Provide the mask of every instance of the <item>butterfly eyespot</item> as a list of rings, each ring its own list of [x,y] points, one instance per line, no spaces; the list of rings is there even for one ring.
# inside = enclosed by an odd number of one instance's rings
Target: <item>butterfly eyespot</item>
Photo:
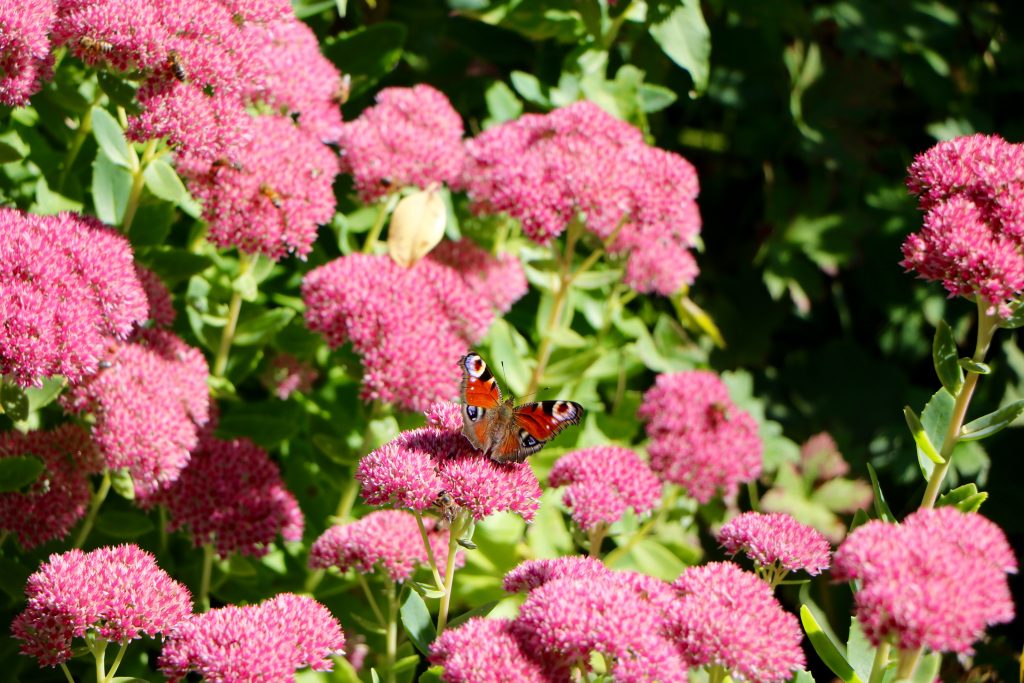
[[[466,414],[468,418],[472,421],[477,421],[482,414],[482,410],[476,406],[466,406]]]
[[[521,441],[523,446],[529,448],[538,445],[539,443],[533,436],[525,432],[521,434]]]

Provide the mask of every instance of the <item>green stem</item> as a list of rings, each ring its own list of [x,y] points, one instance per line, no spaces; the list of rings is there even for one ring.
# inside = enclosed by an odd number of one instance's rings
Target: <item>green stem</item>
[[[70,170],[73,166],[82,147],[92,130],[91,121],[93,107],[99,103],[103,96],[103,91],[97,87],[97,94],[84,113],[65,157],[58,177],[57,186],[58,191],[63,190]]]
[[[436,558],[429,540],[428,533],[423,522],[422,516],[419,511],[413,511],[416,518],[421,537],[425,547],[431,569],[435,582],[436,587],[440,590],[444,590],[441,576],[437,565]]]
[[[381,201],[375,221],[370,230],[364,243],[362,251],[365,255],[372,253],[378,241],[381,234],[393,201],[391,196],[385,201]]]
[[[600,523],[588,532],[589,542],[589,556],[593,558],[600,557],[601,546],[608,529],[608,524]]]
[[[881,683],[884,677],[885,671],[888,665],[890,648],[890,642],[884,641],[879,644],[876,650],[868,683]]]
[[[944,462],[935,466],[927,485],[920,508],[930,508],[934,506],[946,475],[951,464],[951,457],[954,449],[957,444],[968,407],[976,387],[979,374],[968,372],[960,390],[956,396],[949,424],[939,453]],[[979,317],[977,339],[973,361],[983,362],[995,332],[998,328],[998,317],[987,314],[985,302],[978,300]]]
[[[447,623],[448,614],[453,590],[455,568],[458,549],[458,541],[466,529],[471,520],[465,510],[460,510],[449,531],[449,540],[444,582],[444,594],[441,599],[438,615],[437,630],[437,637],[442,634]]]
[[[900,650],[897,671],[895,678],[896,681],[909,680],[913,677],[922,653],[922,648],[918,648],[914,650]]]
[[[226,369],[229,354],[236,330],[242,302],[242,293],[236,288],[232,291],[227,320],[220,341],[213,368],[213,376],[222,377]],[[253,259],[246,252],[240,252],[238,272],[236,279],[246,274],[251,267]]]
[[[614,566],[614,563],[624,555],[628,553],[656,527],[663,523],[674,506],[678,493],[678,489],[670,483],[665,483],[663,491],[662,502],[657,514],[640,527],[627,543],[614,549],[606,556],[604,561],[607,566]]]
[[[395,666],[397,651],[398,618],[399,604],[396,592],[396,586],[394,581],[388,579],[389,584],[388,591],[388,616],[386,636],[386,679],[387,683],[395,683],[396,679],[394,670]]]
[[[72,546],[77,549],[83,546],[95,522],[99,509],[109,492],[112,483],[110,471],[108,469],[104,471],[103,478],[97,490],[93,492],[89,509],[82,526]]]
[[[3,532],[1,533],[0,534],[0,549],[3,549],[2,548],[10,534],[10,532]]]
[[[128,646],[129,641],[122,642],[120,648],[110,669],[103,680],[103,683],[109,683],[114,677],[120,665]]]
[[[367,581],[362,573],[357,572],[356,576],[367,598],[369,604],[378,622],[382,627],[386,625],[387,622],[375,599]]]
[[[358,493],[360,489],[359,481],[353,478],[346,483],[341,495],[338,506],[335,512],[335,523],[342,524],[350,521],[352,511]]]
[[[212,541],[203,545],[203,561],[200,588],[197,601],[200,611],[204,612],[210,610],[210,599],[209,597],[212,573],[212,569],[215,553]]]
[[[715,664],[717,665],[711,665],[708,669],[708,683],[722,683],[725,679],[727,672],[725,668],[721,665]]]
[[[64,673],[68,683],[76,683],[67,666],[65,662],[61,662],[60,665],[61,668]]]
[[[90,646],[90,650],[94,657],[96,678],[97,683],[104,681],[106,677],[105,666],[105,652],[107,645],[107,641],[100,638],[96,638],[95,643]]]
[[[133,178],[131,187],[126,205],[121,227],[121,231],[125,234],[129,232],[136,213],[144,184],[144,173],[148,165],[154,158],[158,143],[158,139],[151,139],[145,145],[141,161],[137,161],[133,153],[132,158],[133,166],[131,170]]]

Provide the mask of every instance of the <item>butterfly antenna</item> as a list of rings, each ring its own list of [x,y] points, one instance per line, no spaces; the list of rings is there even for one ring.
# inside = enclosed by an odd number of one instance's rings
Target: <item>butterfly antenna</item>
[[[547,391],[550,390],[550,387],[543,387],[522,397],[524,399],[526,399],[532,396],[534,396],[543,391]]]
[[[500,359],[499,363],[501,367],[501,384],[506,387],[509,387],[510,397],[515,403],[518,399],[511,393],[511,388],[508,384],[504,366],[504,361]]]

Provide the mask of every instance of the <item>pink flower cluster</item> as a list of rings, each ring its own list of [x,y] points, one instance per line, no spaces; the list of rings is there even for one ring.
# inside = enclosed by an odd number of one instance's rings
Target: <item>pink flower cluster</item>
[[[528,463],[498,464],[474,449],[461,433],[461,419],[456,423],[449,412],[446,426],[431,426],[404,432],[400,436],[375,450],[360,460],[355,475],[362,485],[362,496],[370,505],[390,505],[422,512],[434,506],[442,492],[446,493],[455,505],[479,521],[495,512],[510,511],[531,520],[539,505],[540,486]],[[436,407],[432,412],[437,415],[442,411]]]
[[[319,376],[316,370],[308,363],[299,359],[289,353],[277,353],[270,362],[266,372],[261,375],[261,381],[279,400],[286,400],[295,392],[306,393],[311,390],[313,384]]]
[[[915,649],[923,646],[933,651],[969,654],[987,626],[1011,621],[1014,616],[1014,605],[1005,574],[1017,572],[1017,561],[1003,531],[993,523],[977,513],[964,514],[953,507],[921,510],[910,515],[900,525],[871,521],[853,531],[835,554],[832,575],[836,580],[859,581],[860,588],[855,594],[857,618],[874,645],[891,640],[901,649]]]
[[[611,667],[609,673],[614,681],[687,681],[687,669],[698,667],[720,667],[735,677],[756,681],[783,681],[804,664],[800,629],[794,616],[783,611],[767,584],[729,562],[689,568],[672,584],[639,573],[611,571],[595,558],[563,557],[552,560],[534,560],[525,562],[505,576],[505,590],[528,593],[517,617],[511,620],[471,620],[439,637],[432,647],[431,662],[446,667],[442,679],[451,683],[565,681],[573,668],[589,670],[593,654],[600,653]]]
[[[99,548],[90,552],[75,550],[53,555],[28,580],[26,587],[27,607],[14,619],[11,632],[21,643],[21,652],[38,659],[41,665],[54,666],[71,658],[72,639],[84,637],[88,630],[107,640],[121,643],[140,638],[143,634],[152,637],[159,633],[166,634],[187,619],[192,610],[189,591],[158,567],[154,556],[134,545]]]
[[[328,221],[334,211],[333,179],[339,170],[336,156],[322,143],[338,141],[341,133],[341,115],[335,100],[341,77],[336,68],[321,54],[314,33],[293,15],[289,3],[279,0],[245,3],[229,0],[202,3],[195,0],[57,0],[53,40],[92,66],[141,73],[143,81],[137,93],[141,111],[129,119],[128,136],[137,141],[164,137],[178,152],[178,166],[194,196],[202,200],[212,242],[277,259],[289,253],[308,254],[319,224]],[[252,117],[247,107],[270,113]]]
[[[171,295],[167,287],[156,273],[136,263],[135,269],[140,283],[145,293],[149,306],[149,317],[157,326],[170,327],[176,318],[177,314],[174,308]]]
[[[822,533],[811,527],[800,523],[791,516],[784,513],[770,513],[746,512],[734,518],[722,526],[716,536],[721,546],[731,555],[742,552],[752,559],[758,567],[768,567],[775,565],[786,571],[806,570],[809,575],[817,575],[829,567],[831,559],[829,542]]]
[[[52,62],[48,35],[56,18],[52,0],[0,0],[0,104],[11,106],[21,106],[27,103],[29,97],[39,91],[42,81],[48,78]]]
[[[181,681],[194,672],[207,681],[246,683],[265,681],[291,681],[298,669],[306,667],[319,671],[329,671],[332,667],[331,656],[341,654],[345,645],[345,637],[338,622],[324,606],[311,598],[285,593],[258,604],[245,606],[229,606],[194,615],[168,636],[159,660],[159,667],[171,683]]]
[[[421,84],[410,88],[386,88],[377,93],[375,105],[367,109],[356,119],[343,125],[340,139],[343,171],[352,174],[359,196],[366,204],[406,187],[413,186],[425,189],[433,183],[453,185],[458,182],[465,154],[462,142],[463,126],[461,119],[444,94],[428,85]]]
[[[625,281],[639,291],[671,294],[694,281],[699,269],[689,250],[695,243],[702,224],[695,200],[698,193],[697,174],[691,164],[678,155],[645,145],[641,131],[601,110],[597,105],[583,100],[544,115],[530,114],[488,130],[465,143],[469,156],[462,179],[478,212],[504,212],[520,220],[527,235],[543,245],[564,231],[570,222],[581,216],[587,229],[603,240],[611,240],[609,252],[628,254]]]
[[[649,512],[659,503],[662,483],[633,450],[617,446],[596,446],[571,452],[557,460],[548,476],[551,487],[566,486],[562,501],[571,511],[572,517],[581,530],[588,531],[600,525],[611,525],[620,519],[629,507],[639,515]]]
[[[212,544],[220,557],[225,558],[236,552],[252,556],[261,556],[267,553],[270,545],[279,534],[287,541],[301,541],[304,525],[303,515],[294,496],[286,488],[276,464],[272,462],[266,452],[247,439],[222,440],[205,433],[191,454],[191,459],[176,481],[158,496],[170,513],[169,530],[189,527],[195,545]]]
[[[60,373],[74,384],[95,372],[110,338],[123,338],[148,317],[147,299],[135,270],[131,247],[125,238],[91,218],[67,213],[45,216],[26,214],[13,209],[0,208],[0,373],[22,386],[40,385],[43,378]]]
[[[996,135],[975,134],[939,143],[916,158],[908,170],[908,187],[919,199],[919,206],[925,213],[923,229],[907,238],[902,247],[904,258],[900,265],[924,279],[941,282],[951,296],[977,297],[1005,317],[1011,313],[1010,303],[1019,299],[1024,287],[1024,146],[1010,143]]]
[[[140,331],[131,342],[111,344],[105,359],[109,366],[61,397],[65,408],[74,413],[90,412],[95,418],[92,435],[109,469],[127,468],[133,479],[137,497],[144,506],[150,503],[147,499],[176,480],[189,461],[189,452],[198,443],[198,427],[207,423],[209,412],[208,367],[203,354],[168,331],[151,329]]]
[[[740,484],[757,478],[761,473],[763,445],[758,434],[758,425],[752,416],[734,405],[724,384],[718,376],[709,371],[695,370],[657,376],[655,385],[645,393],[638,415],[647,422],[646,429],[650,442],[648,449],[652,469],[664,479],[682,486],[696,500],[705,504],[720,490],[726,497],[735,495]]]
[[[459,266],[454,268],[429,256],[410,268],[403,268],[384,255],[353,254],[335,260],[306,274],[302,289],[306,309],[306,322],[311,330],[322,333],[333,348],[349,342],[363,359],[363,399],[395,403],[408,410],[422,410],[432,401],[454,397],[461,377],[456,360],[484,335],[494,319],[493,305],[507,304],[512,293],[525,293],[525,282],[518,262],[498,262],[472,244],[464,241],[443,250],[443,257]],[[493,290],[476,290],[483,277]],[[491,299],[487,291],[503,291]]]
[[[101,459],[87,432],[77,425],[65,424],[51,431],[32,431],[24,434],[13,430],[0,433],[0,458],[32,456],[43,461],[44,469],[37,480],[24,492],[12,492],[0,493],[0,531],[15,533],[23,548],[30,549],[53,539],[64,538],[83,515],[91,496],[87,475],[102,469]]]
[[[310,567],[320,569],[335,567],[344,572],[351,568],[362,574],[372,573],[376,569],[381,569],[394,581],[407,581],[418,566],[429,566],[429,558],[414,515],[404,510],[377,510],[348,525],[336,525],[327,530],[315,541],[310,550]],[[425,523],[433,555],[440,568],[446,564],[448,554],[449,534],[447,530],[435,530],[433,520],[427,519]],[[461,554],[455,560],[463,560]]]

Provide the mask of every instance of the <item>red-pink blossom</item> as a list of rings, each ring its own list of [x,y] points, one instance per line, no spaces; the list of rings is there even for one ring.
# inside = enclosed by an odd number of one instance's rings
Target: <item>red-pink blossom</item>
[[[802,524],[787,513],[770,513],[746,512],[734,518],[722,526],[716,535],[719,544],[731,555],[742,552],[752,559],[760,568],[775,565],[786,571],[806,570],[809,575],[817,575],[829,567],[831,559],[829,542],[822,533],[812,527]]]
[[[585,581],[592,577],[605,575],[610,571],[599,559],[585,556],[564,556],[551,559],[541,559],[524,561],[505,575],[503,582],[504,589],[509,592],[528,592],[552,580],[561,579],[572,579]]]
[[[171,37],[156,8],[150,0],[55,0],[58,15],[53,28],[52,38],[55,45],[66,45],[71,53],[90,66],[108,67],[121,71],[133,71],[150,72],[160,70],[166,61],[168,47]]]
[[[137,496],[144,505],[147,498],[176,480],[189,460],[189,451],[197,445],[198,428],[207,422],[209,412],[208,367],[202,353],[166,330],[141,330],[132,342],[111,344],[105,360],[109,366],[76,387],[62,398],[65,408],[74,413],[89,412],[95,418],[91,433],[110,469],[127,468],[133,479]]]
[[[222,440],[205,433],[192,453],[190,461],[173,484],[159,495],[160,501],[166,505],[170,514],[169,529],[173,531],[188,526],[194,545],[212,544],[220,557],[225,558],[235,552],[256,557],[267,554],[270,545],[279,534],[287,541],[301,541],[304,525],[303,515],[294,496],[286,488],[277,466],[264,450],[247,439]]]
[[[158,567],[153,556],[134,544],[112,547],[102,547],[87,553],[77,549],[53,555],[28,580],[26,586],[27,607],[14,619],[11,632],[21,643],[21,652],[38,659],[41,665],[54,666],[71,658],[72,638],[81,638],[90,630],[100,638],[120,643],[160,633],[166,634],[187,619],[191,611],[190,592]]]
[[[463,127],[461,119],[444,94],[428,85],[421,84],[410,88],[386,88],[377,93],[375,105],[363,111],[358,118],[343,125],[340,141],[343,171],[352,174],[360,199],[368,203],[404,187],[415,186],[425,189],[432,183],[454,184],[458,181],[465,154],[462,143]]]
[[[921,510],[910,515],[899,525],[874,520],[854,530],[835,553],[832,575],[836,580],[859,581],[860,588],[855,594],[858,620],[874,644],[893,639],[899,648],[915,649],[923,646],[935,651],[969,654],[987,626],[1011,621],[1014,616],[1014,605],[1005,574],[1017,572],[1017,561],[1003,531],[995,524],[976,513],[965,514],[952,507]]]
[[[48,35],[55,19],[55,11],[52,0],[0,0],[0,104],[11,106],[21,106],[27,103],[28,99],[40,89],[42,81],[50,77],[52,60]]]
[[[262,383],[276,396],[282,400],[287,400],[293,392],[308,393],[319,376],[315,368],[307,362],[299,359],[289,353],[278,353],[273,357],[264,373],[260,377]]]
[[[229,163],[188,155],[179,158],[178,167],[194,196],[203,203],[204,216],[209,224],[208,240],[221,247],[237,247],[246,253],[261,254],[276,260],[292,252],[302,257],[310,252],[319,224],[326,223],[334,213],[335,203],[332,184],[337,171],[337,160],[331,151],[308,132],[295,125],[290,118],[277,116],[260,116],[253,119],[251,139]]]
[[[504,212],[521,221],[526,235],[544,245],[563,232],[571,221],[578,219],[599,238],[607,242],[610,254],[628,254],[625,282],[639,291],[671,294],[695,279],[698,267],[688,250],[695,244],[701,223],[695,199],[698,191],[697,175],[692,165],[680,156],[647,146],[640,130],[608,114],[591,102],[578,102],[543,115],[529,114],[485,131],[467,143],[469,158],[462,178],[478,213]]]
[[[441,492],[445,492],[457,507],[466,511],[477,521],[497,512],[511,511],[531,521],[539,505],[540,486],[528,463],[499,464],[475,450],[462,434],[460,429],[447,429],[430,426],[405,432],[360,460],[355,475],[362,485],[362,496],[371,505],[392,505],[422,512],[434,506]]]
[[[215,0],[230,12],[234,20],[240,24],[247,24],[251,22],[262,23],[293,18],[293,8],[289,0]]]
[[[0,209],[0,373],[21,386],[39,385],[44,377],[60,374],[75,384],[94,372],[111,337],[123,338],[129,334],[135,325],[149,317],[146,296],[136,274],[131,247],[125,238],[91,218],[68,213],[45,216],[26,214],[13,209]]]
[[[101,460],[87,432],[77,425],[65,424],[53,430],[22,433],[14,430],[0,433],[0,459],[30,456],[42,460],[44,468],[38,479],[22,492],[0,492],[0,530],[16,534],[22,547],[28,550],[48,541],[65,537],[84,514],[90,498],[88,475],[101,469]]]
[[[679,596],[670,611],[668,629],[680,652],[690,667],[721,666],[734,677],[761,683],[789,680],[794,671],[803,668],[805,660],[801,646],[802,632],[795,616],[785,611],[775,598],[772,589],[755,575],[730,562],[715,562],[689,568],[672,584]]]
[[[494,311],[487,301],[458,270],[427,257],[410,268],[403,268],[384,255],[353,254],[335,260],[308,273],[302,287],[308,328],[324,335],[329,345],[335,348],[349,341],[361,357],[364,370],[362,395],[364,399],[396,403],[407,410],[422,410],[435,400],[451,398],[456,395],[461,377],[456,360],[483,336],[494,319]]]
[[[457,627],[446,630],[431,645],[430,663],[445,667],[440,679],[446,683],[546,683],[552,680],[545,674],[540,664],[529,656],[512,632],[512,622],[504,619],[488,619],[474,617]]]
[[[801,446],[801,469],[806,473],[810,473],[814,481],[825,481],[843,476],[849,473],[849,465],[843,457],[833,437],[827,432],[821,432],[810,437]]]
[[[159,668],[171,683],[178,683],[192,672],[213,683],[263,683],[267,681],[291,681],[298,669],[307,667],[319,671],[329,671],[332,667],[331,656],[341,654],[345,645],[345,637],[338,622],[324,606],[311,598],[284,593],[261,603],[247,606],[229,606],[194,615],[167,637],[159,661]]]
[[[394,581],[406,581],[411,577],[416,568],[429,566],[429,558],[415,516],[405,510],[377,510],[350,524],[332,526],[315,541],[310,550],[310,567],[320,569],[336,567],[343,571],[352,568],[363,575],[381,569]],[[434,519],[425,519],[425,526],[433,555],[439,567],[446,565],[448,553],[449,531],[434,529]],[[460,563],[463,559],[461,553],[455,560]]]
[[[756,479],[761,473],[763,447],[754,418],[734,405],[724,384],[718,376],[709,371],[696,370],[658,375],[655,385],[645,393],[638,415],[647,422],[646,429],[650,442],[648,449],[652,469],[664,479],[682,486],[690,496],[705,504],[719,492],[728,497],[736,494],[739,484]]]
[[[290,20],[249,24],[245,29],[256,44],[251,56],[261,77],[248,85],[247,99],[263,103],[282,115],[297,115],[299,127],[311,132],[322,142],[338,142],[343,125],[339,106],[335,100],[342,78],[336,67],[321,54],[317,37],[306,24],[292,17]]]
[[[469,288],[484,298],[500,313],[507,313],[515,302],[527,293],[528,285],[522,265],[515,255],[507,253],[494,256],[468,239],[461,239],[457,241],[443,240],[428,254],[427,258],[452,268],[461,275]]]
[[[632,450],[617,446],[596,446],[567,453],[556,461],[549,476],[549,483],[552,487],[567,486],[562,500],[570,510],[573,519],[582,530],[590,530],[600,525],[610,525],[622,518],[628,507],[640,516],[651,511],[659,502],[662,484],[642,459]]]
[[[978,297],[1004,316],[1011,312],[1010,303],[1018,299],[1024,287],[1024,156],[1024,146],[1010,143],[995,135],[976,134],[939,143],[917,157],[908,170],[908,187],[919,199],[920,208],[925,212],[924,229],[908,237],[903,246],[903,267],[924,279],[942,282],[951,296]]]
[[[136,273],[147,298],[149,309],[149,319],[160,326],[168,327],[172,325],[177,316],[169,290],[157,274],[147,268],[136,263]]]

